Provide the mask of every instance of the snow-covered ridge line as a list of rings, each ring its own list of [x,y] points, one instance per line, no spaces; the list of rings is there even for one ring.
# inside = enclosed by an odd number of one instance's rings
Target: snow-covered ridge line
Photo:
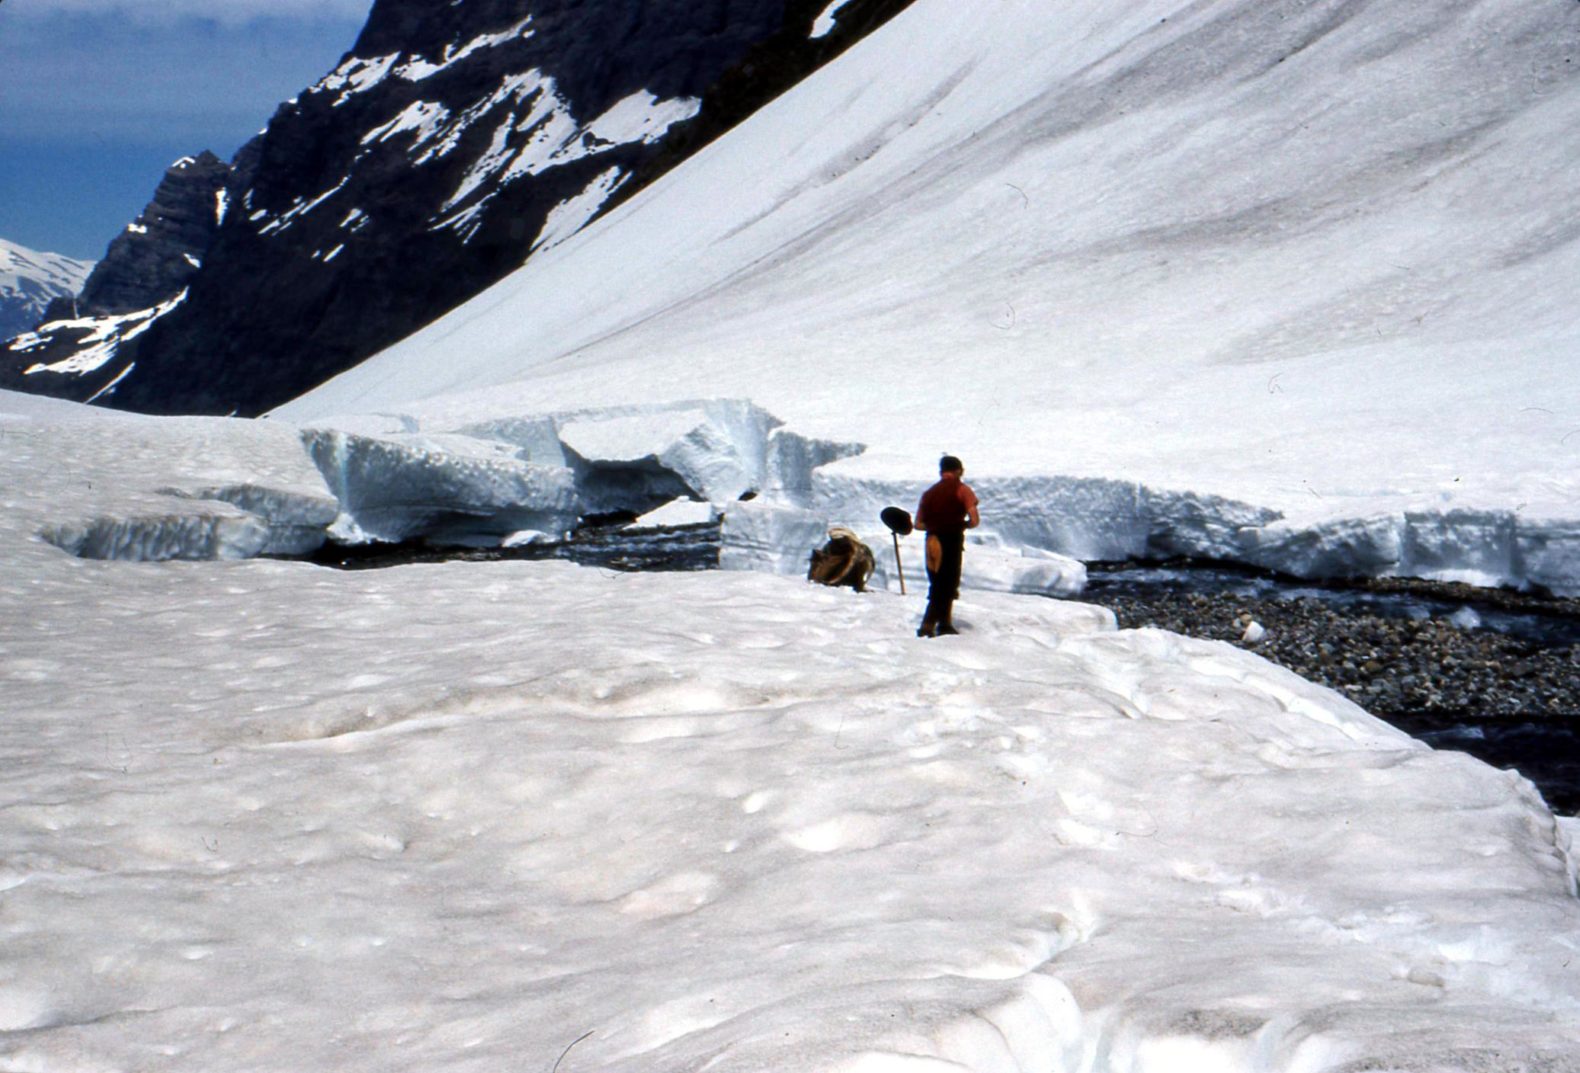
[[[52,300],[78,295],[94,266],[94,262],[75,259],[58,254],[31,250],[0,239],[0,340],[29,330],[41,320]]]
[[[530,16],[502,32],[481,35],[462,45],[446,44],[437,61],[415,54],[395,53],[371,57],[350,56],[333,71],[307,90],[308,94],[323,93],[334,94],[333,107],[339,107],[356,95],[376,86],[392,73],[407,82],[419,82],[434,75],[478,52],[515,40],[532,37],[535,32],[530,27],[533,20]]]
[[[33,292],[56,294],[73,294],[78,292],[96,262],[67,257],[57,253],[34,251],[0,239],[0,298],[16,298],[33,296]]]

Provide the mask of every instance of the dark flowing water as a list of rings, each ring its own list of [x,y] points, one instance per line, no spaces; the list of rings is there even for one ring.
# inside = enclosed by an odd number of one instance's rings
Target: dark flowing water
[[[435,545],[422,540],[388,544],[342,545],[327,544],[308,559],[315,563],[342,569],[373,569],[416,563],[563,559],[581,565],[628,571],[692,571],[718,568],[720,544],[718,523],[628,530],[618,521],[607,524],[584,525],[568,538],[508,548]]]

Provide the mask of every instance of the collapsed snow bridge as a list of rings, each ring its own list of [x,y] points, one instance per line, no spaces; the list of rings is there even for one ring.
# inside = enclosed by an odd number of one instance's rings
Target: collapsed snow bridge
[[[862,455],[864,445],[807,438],[747,400],[711,400],[567,412],[498,420],[441,432],[426,431],[410,416],[358,418],[354,427],[305,428],[299,439],[323,479],[319,491],[285,490],[254,481],[167,488],[169,510],[56,522],[41,535],[76,556],[99,559],[150,560],[307,556],[327,541],[348,544],[415,540],[476,546],[495,545],[524,532],[564,534],[590,515],[641,514],[679,499],[709,503],[722,521],[721,566],[797,574],[831,522],[847,525],[872,542],[886,539],[876,515],[885,503],[908,503],[920,488],[918,482],[873,478],[840,463]],[[991,513],[971,559],[970,587],[1064,595],[1079,591],[1085,579],[1079,560],[1150,559],[1187,556],[1258,566],[1301,578],[1414,575],[1580,594],[1580,522],[1526,518],[1509,511],[1410,511],[1300,525],[1271,509],[1204,493],[1153,488],[1121,480],[1056,476],[997,479],[973,479]],[[881,561],[874,585],[889,585],[889,564]]]

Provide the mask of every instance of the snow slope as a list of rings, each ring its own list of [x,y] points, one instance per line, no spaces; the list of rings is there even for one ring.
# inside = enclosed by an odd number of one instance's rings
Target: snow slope
[[[94,262],[75,259],[58,254],[37,252],[0,239],[0,340],[7,339],[37,325],[50,301],[57,297],[68,297],[77,294],[94,266]]]
[[[1234,558],[1303,573],[1409,573],[1580,591],[1580,319],[1569,292],[1580,271],[1580,236],[1570,212],[1580,190],[1580,7],[1518,0],[1438,0],[1412,5],[1151,0],[1129,4],[923,1],[632,201],[440,321],[278,412],[295,420],[333,423],[337,414],[398,411],[427,432],[545,410],[717,395],[750,399],[808,437],[867,444],[864,455],[829,467],[828,476],[868,484],[920,480],[941,449],[961,453],[974,477],[1009,482],[1047,517],[1075,513],[1103,480],[1136,496],[1193,492],[1275,514],[1249,528],[1233,514],[1212,514],[1217,542],[1128,531],[1129,519],[1042,545],[1068,553],[1180,551]]]
[[[0,1066],[22,1070],[738,1070],[815,1071],[1564,1070],[1580,1063],[1580,909],[1567,837],[1523,779],[1413,742],[1339,698],[1238,649],[1149,631],[1114,631],[1106,611],[1057,601],[972,593],[958,615],[966,633],[944,644],[910,636],[920,597],[828,590],[765,574],[622,575],[552,563],[456,563],[346,574],[282,561],[131,563],[74,558],[41,536],[77,519],[165,510],[239,524],[235,504],[197,500],[206,488],[247,488],[280,525],[334,507],[296,431],[277,422],[139,418],[0,393],[0,1015]]]

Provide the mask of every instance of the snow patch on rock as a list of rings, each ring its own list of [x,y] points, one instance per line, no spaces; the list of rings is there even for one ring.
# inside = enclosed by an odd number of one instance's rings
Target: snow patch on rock
[[[503,185],[629,144],[650,144],[662,138],[672,125],[696,116],[701,102],[692,98],[660,99],[645,90],[629,95],[589,122],[580,122],[553,78],[536,69],[504,76],[495,92],[453,118],[429,104],[414,112],[415,106],[364,136],[364,143],[381,140],[405,129],[419,132],[410,149],[418,166],[453,153],[467,130],[485,120],[493,124],[492,136],[443,206],[436,227],[455,227],[467,239],[474,233],[479,210]],[[621,169],[611,168],[599,175],[580,194],[562,203],[546,222],[533,247],[555,244],[577,231],[626,177]],[[481,200],[468,204],[480,190],[490,190]]]
[[[310,198],[298,198],[282,215],[259,228],[259,235],[269,235],[288,229],[298,218],[311,212],[345,188],[349,181],[349,177],[343,179],[333,187],[320,194]]]
[[[14,339],[8,348],[14,353],[23,354],[47,344],[46,333],[78,331],[85,333],[77,342],[78,349],[67,358],[51,363],[35,363],[24,370],[24,376],[45,373],[79,376],[94,372],[114,358],[120,346],[149,330],[154,323],[180,306],[187,299],[188,291],[184,287],[177,295],[158,305],[126,314],[53,321],[41,326],[38,332],[25,334]]]
[[[692,98],[660,99],[646,89],[623,98],[587,125],[582,145],[591,153],[616,145],[636,143],[650,144],[662,138],[670,127],[698,115],[701,105],[700,99]]]
[[[408,81],[421,81],[448,68],[474,54],[514,40],[532,37],[536,32],[530,28],[534,17],[530,15],[510,28],[500,32],[480,35],[462,44],[451,43],[446,45],[436,61],[419,56],[413,56],[394,70],[397,76]]]
[[[343,105],[355,95],[371,88],[384,80],[390,73],[398,57],[398,53],[368,58],[350,56],[332,72],[305,92],[310,93],[327,93],[335,95],[331,106],[337,108]]]
[[[809,37],[813,39],[820,39],[830,34],[835,28],[837,24],[837,17],[840,10],[848,4],[850,0],[833,0],[815,19]]]
[[[424,146],[438,135],[450,115],[450,110],[441,103],[419,100],[411,103],[393,118],[367,132],[361,139],[361,144],[366,145],[385,141],[399,133],[414,132],[413,151]]]

